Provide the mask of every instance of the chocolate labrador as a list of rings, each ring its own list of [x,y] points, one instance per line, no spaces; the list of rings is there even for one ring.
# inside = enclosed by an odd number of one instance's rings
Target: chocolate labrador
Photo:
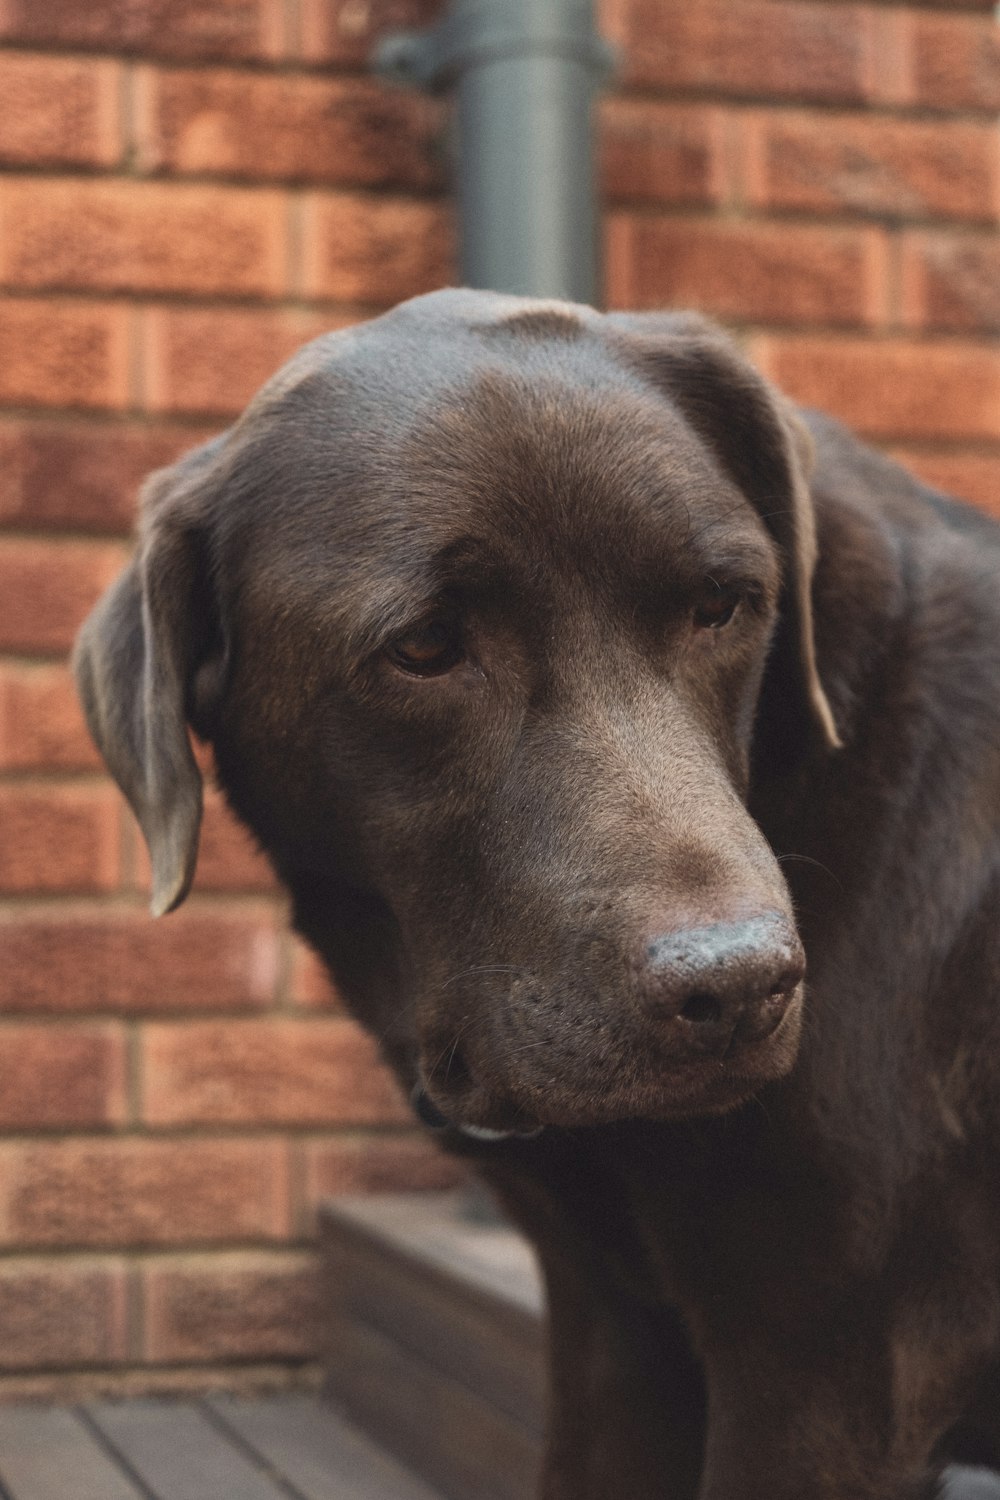
[[[987,1473],[1000,1450],[1000,527],[923,487],[830,422],[794,411],[711,325],[691,316],[603,316],[582,307],[456,291],[434,294],[308,346],[268,384],[231,429],[147,483],[137,557],[85,624],[75,661],[89,723],[150,844],[158,914],[183,900],[195,865],[202,792],[187,729],[213,743],[220,782],[292,894],[295,919],[447,1148],[468,1154],[539,1249],[551,1306],[551,1431],[541,1493],[549,1500],[890,1500],[1000,1492]]]

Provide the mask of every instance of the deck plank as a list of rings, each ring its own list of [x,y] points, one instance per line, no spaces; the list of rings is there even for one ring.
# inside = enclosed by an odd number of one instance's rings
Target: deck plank
[[[83,1422],[70,1409],[16,1404],[0,1408],[0,1480],[11,1500],[148,1500],[115,1464]]]
[[[85,1406],[86,1414],[158,1500],[221,1500],[225,1496],[240,1500],[289,1500],[290,1490],[280,1485],[218,1429],[195,1402],[144,1399],[117,1402],[98,1402]],[[66,1489],[58,1500],[76,1500],[75,1492]]]
[[[238,1434],[253,1449],[306,1500],[440,1500],[440,1495],[406,1470],[336,1410],[306,1395],[286,1394],[264,1400],[220,1396],[205,1401],[220,1422]]]
[[[535,1493],[542,1454],[541,1433],[531,1432],[464,1385],[460,1371],[444,1372],[424,1362],[377,1329],[345,1320],[337,1330],[336,1355],[329,1364],[330,1390],[346,1412],[407,1468],[423,1476],[447,1495],[478,1500],[521,1500]]]

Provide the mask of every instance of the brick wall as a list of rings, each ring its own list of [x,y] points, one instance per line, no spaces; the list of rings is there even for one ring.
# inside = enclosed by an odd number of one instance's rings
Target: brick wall
[[[377,85],[363,67],[373,38],[390,24],[430,18],[436,5],[395,0],[0,0],[0,1392],[191,1385],[218,1378],[275,1379],[311,1358],[317,1292],[310,1241],[313,1206],[322,1192],[445,1182],[449,1171],[412,1131],[391,1084],[310,958],[288,935],[270,875],[218,804],[210,799],[196,893],[179,914],[157,924],[145,917],[148,865],[131,821],[88,744],[70,687],[64,655],[82,615],[123,562],[139,478],[221,426],[302,339],[453,278],[438,103]],[[616,305],[697,304],[733,323],[761,364],[796,395],[839,412],[935,480],[1000,513],[1000,44],[984,4],[868,5],[832,0],[605,0],[604,25],[626,53],[624,87],[603,109],[609,299]]]
[[[833,411],[904,460],[928,480],[1000,514],[1000,32],[989,4],[955,0],[906,5],[845,3],[841,0],[607,0],[607,27],[626,51],[626,95],[606,108],[605,162],[611,203],[607,225],[608,296],[614,306],[698,305],[735,326],[760,366],[799,400]]]

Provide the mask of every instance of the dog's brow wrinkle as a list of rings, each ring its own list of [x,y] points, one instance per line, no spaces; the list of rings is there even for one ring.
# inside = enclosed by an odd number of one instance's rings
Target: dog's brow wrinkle
[[[493,324],[479,325],[481,331],[487,338],[507,334],[518,334],[541,339],[551,338],[566,341],[576,340],[583,333],[583,325],[576,314],[560,307],[541,305],[512,313]]]
[[[711,519],[696,531],[689,530],[683,544],[689,550],[698,540],[725,522],[731,516],[745,509],[746,501],[738,501],[719,515]]]
[[[443,579],[428,565],[413,569],[409,576],[387,575],[374,582],[370,580],[365,593],[355,592],[348,598],[340,600],[337,607],[344,639],[352,654],[363,655],[381,649],[395,637],[440,606]]]

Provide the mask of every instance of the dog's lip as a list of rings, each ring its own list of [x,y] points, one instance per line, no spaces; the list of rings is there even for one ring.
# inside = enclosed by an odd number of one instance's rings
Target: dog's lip
[[[472,1140],[489,1143],[494,1143],[512,1139],[525,1140],[533,1139],[540,1135],[545,1127],[539,1126],[529,1131],[521,1130],[498,1130],[487,1127],[459,1123],[456,1127],[461,1134]]]
[[[518,1112],[519,1118],[516,1126],[498,1127],[468,1121],[446,1115],[430,1096],[422,1082],[418,1082],[411,1092],[411,1103],[419,1119],[429,1129],[442,1132],[453,1129],[469,1139],[485,1143],[495,1143],[513,1139],[527,1140],[536,1138],[544,1129],[544,1125],[523,1118],[523,1112]]]

